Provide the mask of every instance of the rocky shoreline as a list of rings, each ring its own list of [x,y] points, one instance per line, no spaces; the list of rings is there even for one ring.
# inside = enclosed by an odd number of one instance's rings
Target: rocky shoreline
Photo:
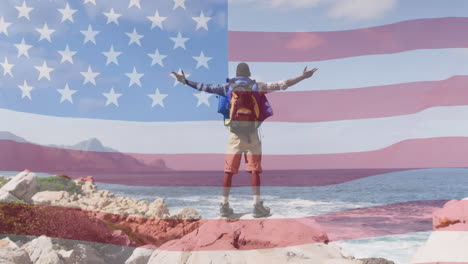
[[[99,190],[91,177],[69,180],[80,189],[78,193],[60,190],[39,190],[38,178],[31,171],[23,171],[11,179],[0,188],[0,218],[2,222],[0,246],[0,263],[35,263],[61,264],[100,263],[149,264],[162,263],[303,263],[326,264],[389,264],[393,262],[382,259],[356,259],[351,256],[345,256],[339,247],[328,241],[328,237],[314,221],[307,222],[295,220],[261,219],[204,219],[194,208],[186,208],[172,215],[164,200],[140,201],[127,197],[118,197],[106,190]],[[63,175],[57,177],[62,179],[67,177]]]

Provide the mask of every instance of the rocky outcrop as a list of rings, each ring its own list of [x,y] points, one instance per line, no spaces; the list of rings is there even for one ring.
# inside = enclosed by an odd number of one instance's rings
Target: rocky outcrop
[[[0,202],[11,201],[19,201],[19,199],[10,193],[6,191],[4,191],[0,189]]]
[[[44,236],[40,236],[40,237],[29,242],[25,244],[20,248],[24,249],[27,252],[31,259],[34,264],[64,264],[64,261],[54,249],[51,238]]]
[[[3,192],[7,192],[17,198],[26,201],[30,202],[32,197],[38,190],[37,180],[37,176],[33,173],[27,170],[25,170],[14,177],[0,189]]]
[[[448,202],[440,209],[436,210],[433,214],[433,231],[424,245],[420,247],[414,256],[411,263],[442,263],[457,262],[464,263],[468,262],[468,252],[465,247],[468,243],[468,227],[468,198],[461,200],[453,200]]]
[[[155,249],[142,247],[140,248],[136,248],[133,252],[131,256],[126,260],[125,264],[147,264],[151,256]]]
[[[15,243],[8,238],[5,238],[0,240],[0,263],[5,264],[32,264],[32,263],[27,251],[18,247]]]

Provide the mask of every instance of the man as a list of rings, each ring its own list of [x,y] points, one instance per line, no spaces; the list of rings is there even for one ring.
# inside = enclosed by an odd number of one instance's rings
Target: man
[[[246,164],[246,171],[250,172],[251,176],[254,205],[253,212],[254,217],[265,217],[270,215],[270,209],[264,206],[260,198],[260,174],[262,173],[261,162],[261,143],[258,134],[258,130],[255,129],[251,132],[242,133],[238,132],[231,132],[228,140],[227,153],[225,157],[224,177],[223,186],[223,200],[220,206],[220,213],[222,217],[227,217],[233,214],[233,209],[229,207],[229,195],[232,184],[232,176],[238,173],[242,155],[244,152]],[[248,83],[255,83],[259,93],[266,93],[280,90],[284,90],[313,75],[317,68],[310,70],[306,67],[301,75],[292,79],[271,83],[255,82],[249,78],[251,75],[249,67],[246,63],[238,63],[236,73],[236,80],[244,81]],[[210,84],[199,83],[187,80],[183,72],[180,74],[172,72],[178,81],[200,91],[226,96],[232,90],[233,83],[231,82],[216,85]]]

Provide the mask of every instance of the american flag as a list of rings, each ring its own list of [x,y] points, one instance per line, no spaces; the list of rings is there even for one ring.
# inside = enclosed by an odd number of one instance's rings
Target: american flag
[[[468,129],[465,121],[468,116],[468,33],[468,2],[460,0],[445,1],[429,0],[273,0],[166,0],[162,1],[140,0],[2,0],[0,4],[0,88],[0,171],[19,171],[25,168],[44,173],[64,173],[73,176],[93,175],[98,182],[142,186],[194,187],[220,186],[227,133],[217,109],[216,96],[185,87],[174,79],[170,72],[184,70],[188,79],[208,83],[221,83],[234,76],[237,63],[248,62],[255,80],[267,82],[283,80],[298,76],[305,65],[321,69],[314,76],[284,91],[267,94],[275,114],[262,125],[263,169],[262,182],[264,186],[282,187],[339,188],[345,184],[361,188],[372,185],[373,180],[388,176],[381,188],[386,192],[405,187],[405,177],[423,180],[428,173],[436,186],[451,170],[444,169],[467,167]],[[447,199],[463,199],[462,183],[450,185],[457,191],[416,195],[423,188],[433,188],[422,185],[402,191],[402,197],[375,198],[380,193],[369,194],[369,206],[348,211],[344,206],[316,217],[325,226],[329,225],[329,236],[333,241],[392,235],[431,230],[430,213]],[[386,215],[388,222],[366,229],[373,221],[371,217],[382,211],[394,213]],[[417,207],[423,222],[406,216],[412,207]],[[246,177],[233,180],[237,186],[250,186]],[[341,194],[332,192],[326,199],[338,203]],[[363,218],[339,225],[356,214]],[[414,192],[414,199],[406,198]]]

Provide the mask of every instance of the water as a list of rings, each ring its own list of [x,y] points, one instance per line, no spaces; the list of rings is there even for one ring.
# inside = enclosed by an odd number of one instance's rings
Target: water
[[[359,179],[335,185],[311,187],[281,187],[275,186],[262,188],[262,198],[271,209],[274,214],[293,218],[325,214],[349,209],[382,205],[408,201],[462,199],[468,196],[468,169],[427,169],[393,172]],[[192,207],[202,214],[203,218],[217,218],[221,191],[221,187],[171,187],[133,186],[103,183],[97,183],[100,189],[106,189],[114,193],[118,196],[126,196],[141,200],[153,201],[160,198],[165,199],[172,214],[183,208]],[[351,255],[358,257],[383,257],[402,264],[407,264],[418,248],[427,240],[429,232],[421,232],[372,238],[348,240],[336,243]],[[250,213],[252,205],[251,187],[236,187],[232,189],[230,203],[237,212]]]

